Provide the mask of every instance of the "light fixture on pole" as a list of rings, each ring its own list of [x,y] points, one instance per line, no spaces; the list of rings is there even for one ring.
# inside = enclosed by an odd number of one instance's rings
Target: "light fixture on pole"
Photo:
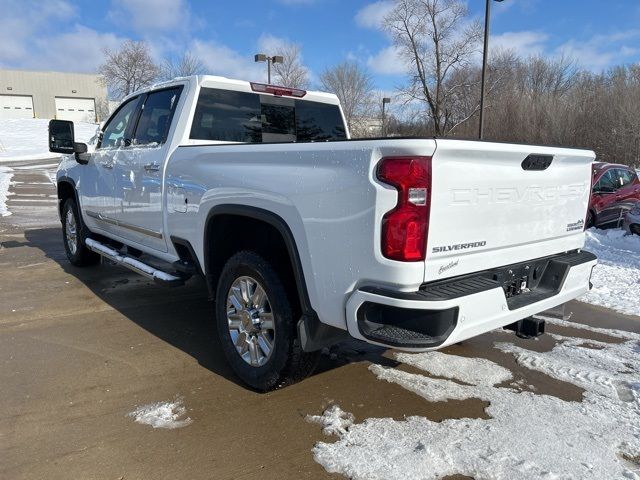
[[[254,55],[254,62],[267,62],[268,84],[271,84],[271,64],[279,63],[283,63],[284,57],[279,55],[269,56],[261,53]]]
[[[391,99],[388,97],[383,97],[382,100],[382,136],[386,138],[385,118],[385,105],[390,103]]]
[[[489,31],[490,17],[490,7],[491,1],[501,2],[504,0],[486,0],[485,20],[484,35],[483,62],[481,80],[480,110],[479,121],[479,139],[483,139],[484,117],[485,84],[488,52]]]

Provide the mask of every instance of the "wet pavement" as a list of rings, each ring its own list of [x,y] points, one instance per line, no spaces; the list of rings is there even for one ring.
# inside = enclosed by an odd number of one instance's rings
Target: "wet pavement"
[[[7,202],[7,206],[12,215],[0,218],[0,225],[18,225],[24,228],[32,226],[53,225],[57,224],[57,195],[55,187],[55,175],[58,159],[44,159],[38,160],[7,162],[0,163],[0,166],[10,168],[13,174]]]
[[[485,416],[483,401],[472,400],[431,403],[397,385],[379,380],[367,369],[372,362],[397,366],[390,352],[352,341],[323,357],[317,373],[300,383],[268,394],[257,394],[239,383],[226,364],[215,337],[212,308],[203,282],[195,277],[184,287],[166,290],[127,270],[106,264],[85,269],[73,268],[66,260],[53,205],[41,201],[46,210],[27,220],[29,212],[17,202],[8,204],[14,215],[0,219],[0,449],[0,478],[15,479],[137,479],[176,478],[205,479],[338,478],[328,474],[314,461],[310,450],[317,441],[327,441],[319,426],[305,421],[306,414],[320,414],[333,403],[354,414],[358,422],[371,417],[405,418],[416,414],[434,420]],[[582,389],[517,365],[513,356],[492,348],[493,342],[508,340],[531,349],[548,350],[555,344],[549,335],[536,340],[522,340],[500,330],[443,350],[448,353],[488,358],[512,370],[516,384],[568,400],[581,400]],[[164,430],[136,423],[128,416],[137,406],[181,398],[193,423],[180,429]],[[573,320],[595,326],[639,331],[639,319],[574,301],[568,305]],[[15,196],[44,195],[47,201],[54,190],[44,182],[46,166],[14,173]],[[549,325],[547,331],[605,341],[620,341],[602,334]]]

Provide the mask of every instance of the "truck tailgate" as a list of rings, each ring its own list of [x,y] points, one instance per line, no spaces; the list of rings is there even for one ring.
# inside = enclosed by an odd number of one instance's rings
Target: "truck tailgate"
[[[425,274],[425,281],[432,281],[542,257],[583,247],[584,241],[583,227],[591,189],[591,164],[595,157],[593,151],[549,147],[452,140],[437,140],[432,162],[432,188]]]

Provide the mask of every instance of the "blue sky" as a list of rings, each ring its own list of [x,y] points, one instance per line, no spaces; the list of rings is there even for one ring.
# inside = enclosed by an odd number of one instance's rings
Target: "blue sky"
[[[391,1],[341,0],[238,0],[234,1],[158,0],[0,0],[0,67],[71,71],[93,71],[102,60],[102,47],[116,48],[125,38],[148,40],[155,57],[176,56],[187,50],[199,56],[211,73],[246,79],[264,80],[264,65],[253,64],[253,54],[260,50],[266,53],[281,41],[295,42],[301,46],[304,64],[309,68],[313,80],[325,68],[348,58],[360,62],[371,71],[377,88],[390,91],[403,80],[403,68],[388,38],[379,28],[379,22]],[[585,68],[597,72],[613,65],[640,61],[640,0],[596,1],[592,0],[506,0],[502,3],[492,3],[492,45],[512,48],[522,55],[537,54],[556,56],[563,52],[575,58]],[[470,15],[483,18],[484,0],[468,0]]]

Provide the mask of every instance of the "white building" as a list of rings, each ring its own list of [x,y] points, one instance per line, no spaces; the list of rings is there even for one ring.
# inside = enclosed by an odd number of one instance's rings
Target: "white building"
[[[100,82],[100,76],[95,74],[72,73],[19,70],[0,70],[0,118],[32,118],[59,119],[89,122],[100,122],[108,112],[107,90]]]

